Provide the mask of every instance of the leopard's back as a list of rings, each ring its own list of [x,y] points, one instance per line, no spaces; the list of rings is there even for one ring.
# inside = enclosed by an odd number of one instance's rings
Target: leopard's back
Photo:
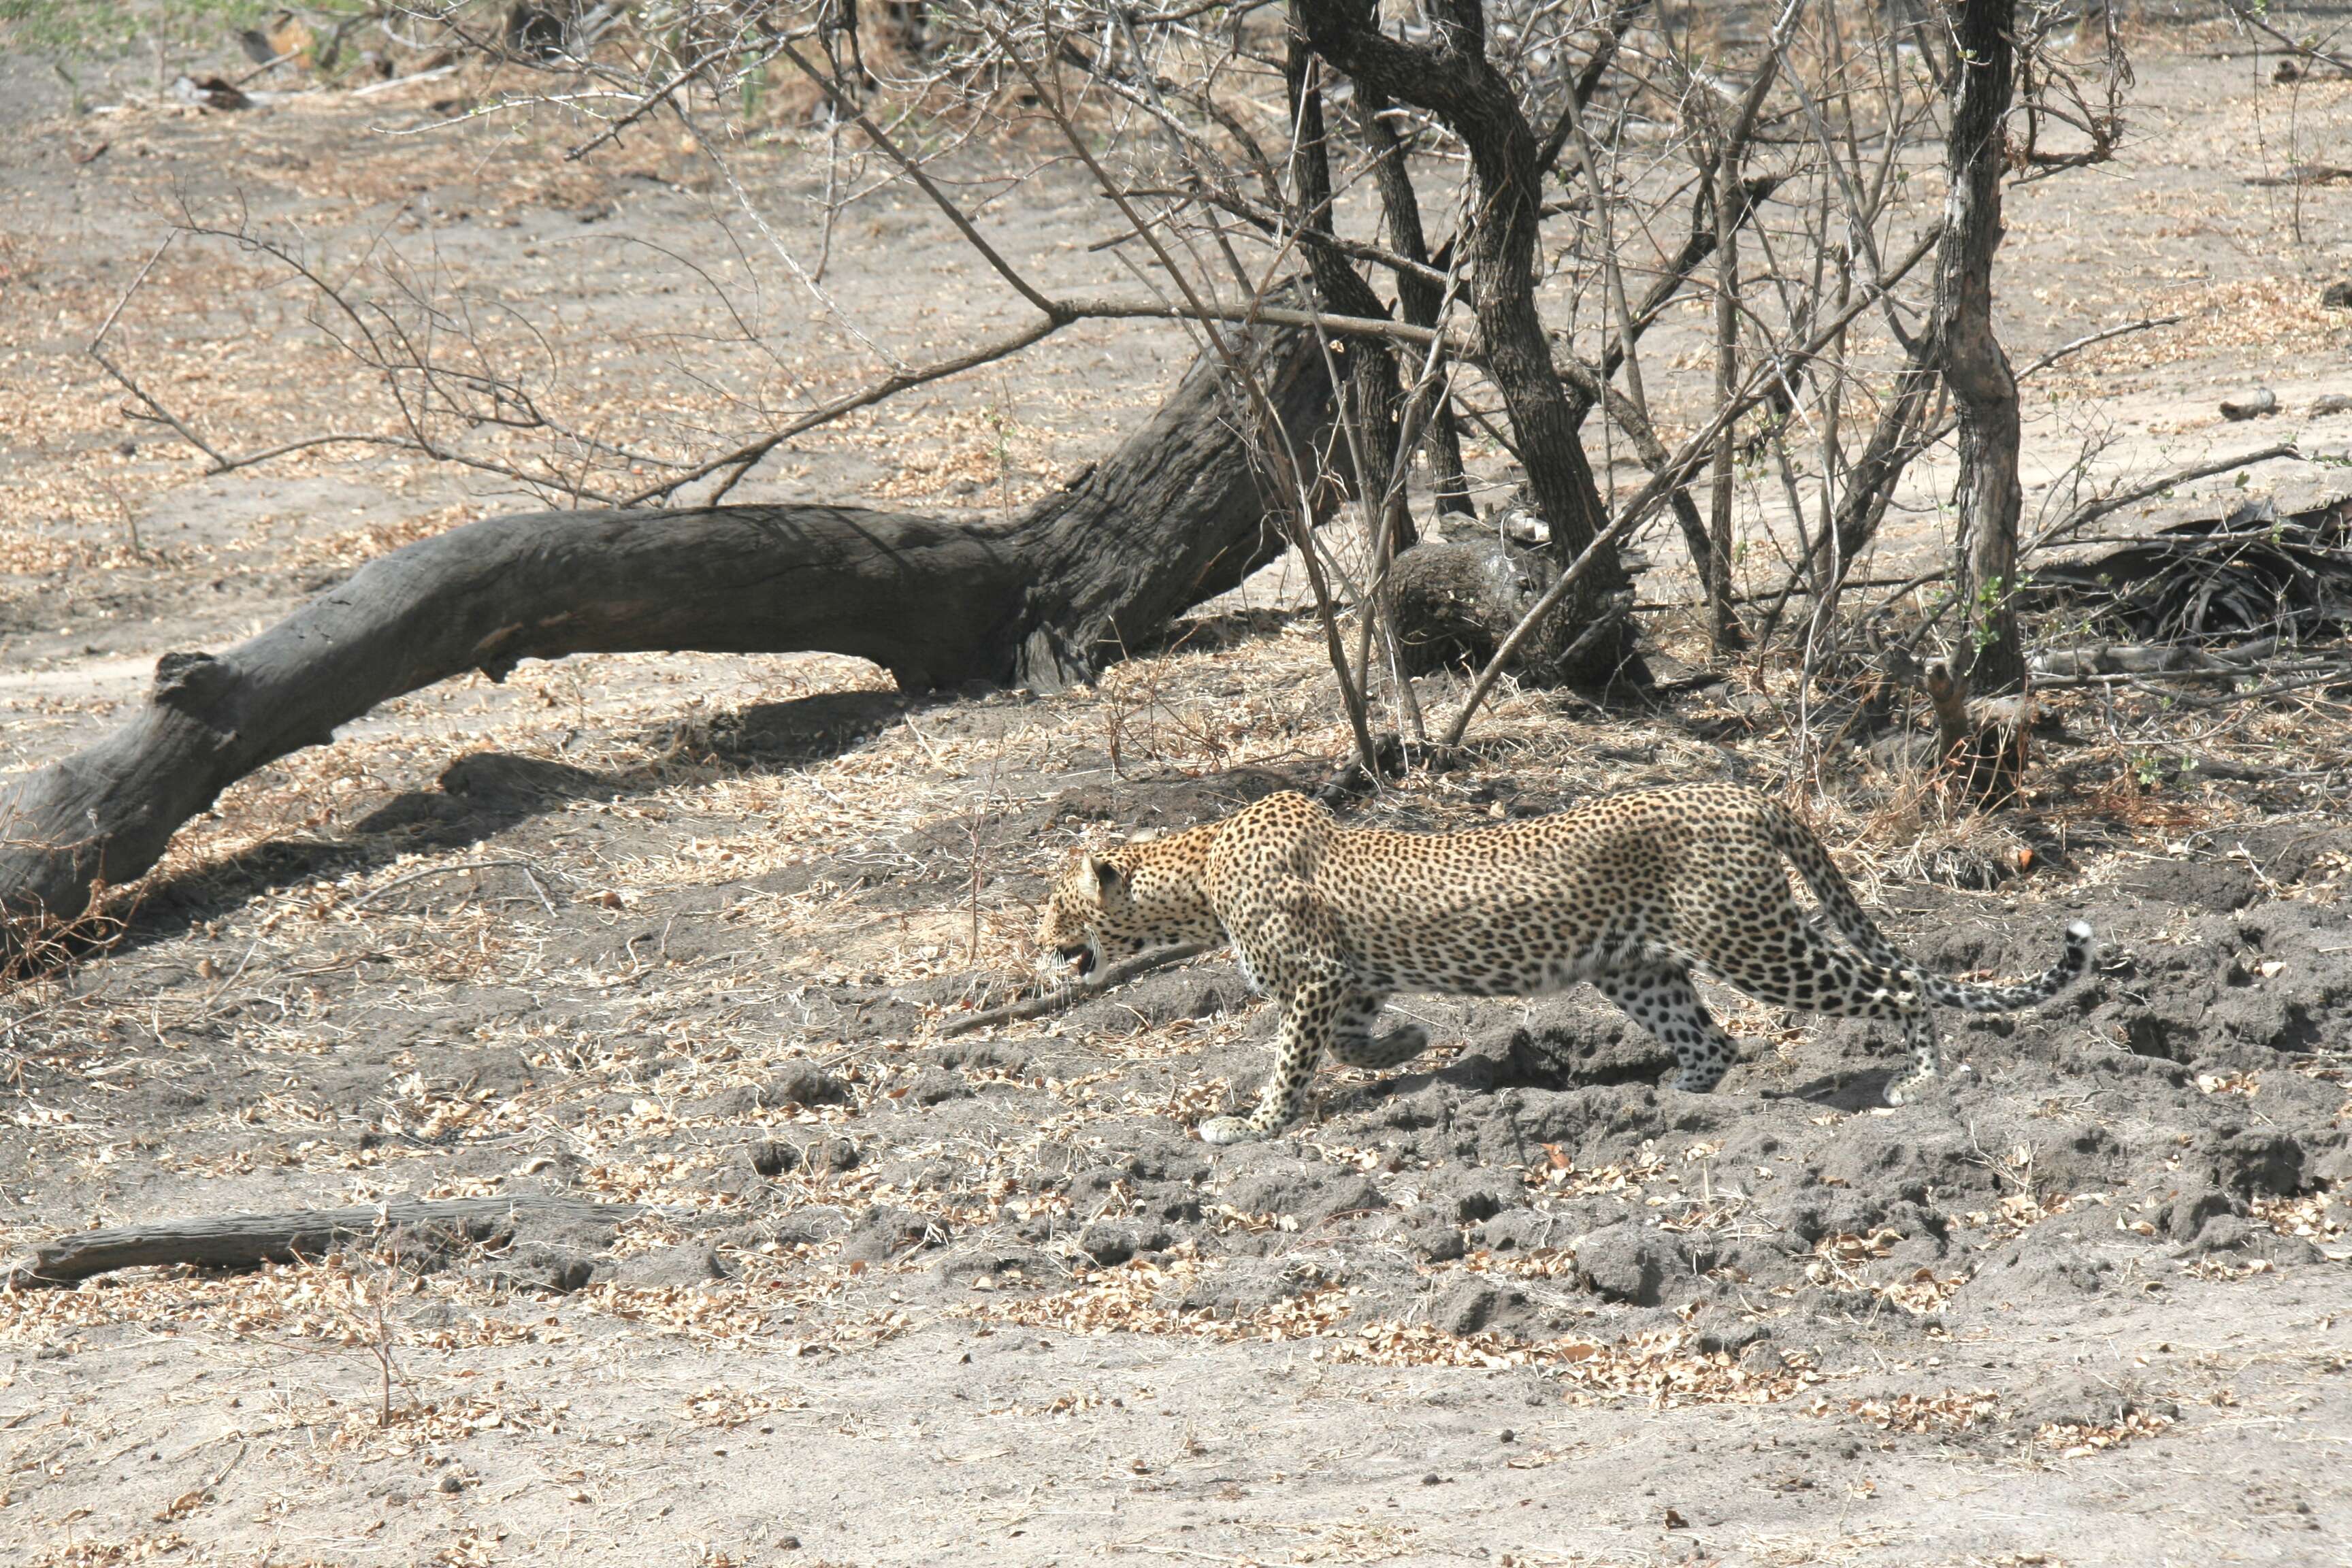
[[[1498,995],[1557,989],[1640,954],[1697,956],[1738,937],[1743,923],[1795,919],[1762,798],[1737,786],[1697,784],[1607,797],[1567,813],[1440,835],[1340,827],[1304,796],[1273,797],[1226,821],[1212,858],[1218,878],[1212,895],[1238,939],[1253,927],[1257,904],[1284,897],[1307,896],[1328,915],[1338,949],[1369,984],[1394,990]]]

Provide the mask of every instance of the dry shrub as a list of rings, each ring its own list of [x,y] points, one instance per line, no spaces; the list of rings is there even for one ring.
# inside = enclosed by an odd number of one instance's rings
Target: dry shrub
[[[104,954],[121,942],[136,912],[142,884],[116,889],[101,880],[93,883],[89,905],[78,916],[59,917],[42,910],[12,914],[0,910],[0,996],[24,986],[55,981],[85,959]]]

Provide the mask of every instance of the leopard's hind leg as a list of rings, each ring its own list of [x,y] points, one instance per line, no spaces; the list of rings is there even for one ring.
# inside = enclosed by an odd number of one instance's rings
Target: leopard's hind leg
[[[1679,1068],[1672,1086],[1687,1092],[1709,1093],[1737,1060],[1736,1047],[1713,1017],[1694,984],[1687,965],[1662,962],[1614,970],[1599,974],[1593,983],[1606,996],[1674,1053]]]
[[[1939,1076],[1942,1065],[1932,1016],[1914,976],[1849,952],[1799,918],[1790,900],[1790,919],[1769,934],[1753,937],[1706,956],[1708,966],[1728,983],[1761,1003],[1833,1016],[1877,1019],[1898,1024],[1913,1060],[1912,1071],[1890,1083],[1885,1093],[1888,1104],[1902,1104]]]

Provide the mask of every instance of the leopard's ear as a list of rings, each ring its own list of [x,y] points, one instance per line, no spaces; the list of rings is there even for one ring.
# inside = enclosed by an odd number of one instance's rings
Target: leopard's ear
[[[1126,874],[1113,863],[1089,853],[1085,858],[1085,868],[1097,900],[1108,898],[1118,890],[1126,879]]]

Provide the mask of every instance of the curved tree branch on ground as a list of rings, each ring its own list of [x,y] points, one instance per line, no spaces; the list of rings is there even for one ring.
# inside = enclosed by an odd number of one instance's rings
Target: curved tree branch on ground
[[[222,653],[174,652],[162,658],[148,700],[116,731],[67,760],[0,784],[0,914],[39,921],[78,917],[98,883],[119,887],[152,868],[176,829],[236,780],[288,752],[331,740],[335,729],[390,698],[476,668],[499,679],[523,658],[617,651],[835,652],[873,659],[912,690],[979,680],[1059,688],[1157,638],[1181,610],[1237,584],[1285,543],[1266,514],[1296,504],[1261,483],[1223,360],[1197,363],[1155,416],[1081,477],[1009,523],[970,525],[862,508],[806,505],[536,513],[486,520],[375,559],[275,626]],[[1249,363],[1259,396],[1294,436],[1320,437],[1333,402],[1319,348],[1311,335],[1276,331],[1227,335],[1227,353]]]
[[[2020,552],[2021,559],[2028,558],[2103,517],[2199,479],[2213,477],[2281,458],[2302,458],[2301,449],[2294,443],[2283,443],[2231,458],[2204,461],[2166,472],[2090,500],[2036,534]],[[1846,585],[1893,588],[1871,613],[1874,617],[1916,590],[1950,576],[1952,569],[1948,563],[1909,578]],[[2065,539],[2070,545],[2126,542],[2121,540],[2091,540]]]
[[[433,1200],[404,1199],[348,1207],[193,1217],[69,1232],[33,1248],[28,1260],[0,1277],[0,1286],[8,1289],[63,1285],[124,1268],[185,1264],[209,1268],[243,1268],[323,1255],[339,1244],[376,1237],[393,1227],[428,1227],[455,1232],[471,1240],[489,1240],[520,1214],[541,1213],[572,1219],[600,1219],[613,1224],[646,1212],[644,1205],[544,1194],[518,1194],[507,1196]]]

